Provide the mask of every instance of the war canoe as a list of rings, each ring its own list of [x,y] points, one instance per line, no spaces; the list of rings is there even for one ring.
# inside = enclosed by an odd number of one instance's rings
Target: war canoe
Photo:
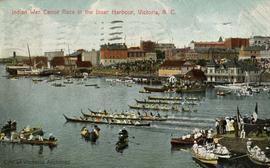
[[[148,96],[148,99],[151,100],[183,100],[183,98],[181,97],[158,97],[152,96]]]
[[[67,117],[67,116],[63,114],[63,115],[65,118],[67,122],[71,122],[84,123],[102,124],[117,125],[123,125],[138,126],[150,126],[150,123],[138,123],[134,122],[136,123],[130,122],[131,123],[116,122],[112,122],[112,120],[110,121],[98,121],[90,120],[87,118],[73,118]]]
[[[181,105],[182,103],[183,102],[177,101],[172,101],[158,100],[139,100],[135,99],[136,102],[140,104],[161,104],[176,105]]]
[[[151,116],[147,116],[135,117],[131,117],[125,116],[121,117],[117,115],[110,115],[112,114],[104,115],[100,115],[88,114],[81,112],[84,117],[97,118],[105,118],[110,119],[125,120],[134,120],[143,121],[141,120],[150,121],[165,121],[168,119],[166,118]]]

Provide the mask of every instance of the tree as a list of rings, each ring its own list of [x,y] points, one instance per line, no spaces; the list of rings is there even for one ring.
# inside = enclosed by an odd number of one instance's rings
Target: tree
[[[165,59],[165,52],[160,50],[156,50],[157,59],[160,60]]]

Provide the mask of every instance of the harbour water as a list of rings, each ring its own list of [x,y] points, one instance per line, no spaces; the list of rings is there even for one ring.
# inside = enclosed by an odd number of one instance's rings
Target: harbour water
[[[194,168],[199,165],[193,160],[188,150],[171,149],[170,138],[183,135],[189,132],[195,128],[214,128],[214,118],[222,116],[232,116],[236,115],[236,107],[238,106],[242,114],[252,115],[256,102],[258,102],[259,112],[259,118],[270,118],[269,105],[269,99],[266,93],[257,94],[251,97],[238,97],[233,95],[229,95],[224,97],[218,97],[213,89],[207,90],[206,94],[193,94],[202,98],[198,106],[194,107],[199,111],[190,113],[172,112],[160,112],[161,116],[167,114],[174,118],[164,122],[153,122],[150,127],[126,127],[129,133],[130,139],[129,146],[121,154],[115,150],[115,144],[118,139],[118,133],[122,126],[100,125],[101,130],[99,140],[94,144],[90,143],[83,140],[80,135],[80,130],[84,125],[91,129],[91,124],[86,125],[82,124],[66,123],[63,113],[69,116],[79,116],[81,109],[86,112],[90,109],[97,111],[103,109],[110,111],[125,111],[129,110],[128,104],[136,104],[135,99],[145,99],[149,94],[144,94],[138,93],[144,86],[135,84],[129,87],[123,84],[111,84],[105,81],[105,78],[92,78],[85,81],[92,84],[97,83],[101,88],[89,87],[85,87],[84,85],[68,84],[64,87],[55,87],[45,81],[34,83],[31,78],[20,78],[17,80],[6,79],[5,67],[1,65],[0,68],[0,121],[1,127],[8,119],[17,120],[19,130],[28,125],[35,127],[42,127],[45,132],[45,136],[52,132],[59,141],[57,147],[52,149],[45,147],[26,145],[20,145],[0,144],[0,167],[78,167],[127,168],[135,168],[139,167],[146,168]],[[244,167],[240,162],[235,165],[224,165],[221,167]],[[174,96],[177,94],[161,93],[156,93],[151,95],[163,96],[167,95]]]

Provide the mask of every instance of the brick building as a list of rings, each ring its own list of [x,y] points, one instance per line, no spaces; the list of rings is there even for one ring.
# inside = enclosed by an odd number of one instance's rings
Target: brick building
[[[122,43],[118,43],[116,44],[107,44],[101,45],[100,52],[100,63],[105,66],[119,63],[124,62],[126,62],[128,58],[128,50],[126,44]]]

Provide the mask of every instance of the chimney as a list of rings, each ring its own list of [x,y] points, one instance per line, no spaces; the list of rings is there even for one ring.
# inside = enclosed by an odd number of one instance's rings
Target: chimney
[[[17,57],[16,56],[16,52],[14,50],[13,52],[13,58]]]

